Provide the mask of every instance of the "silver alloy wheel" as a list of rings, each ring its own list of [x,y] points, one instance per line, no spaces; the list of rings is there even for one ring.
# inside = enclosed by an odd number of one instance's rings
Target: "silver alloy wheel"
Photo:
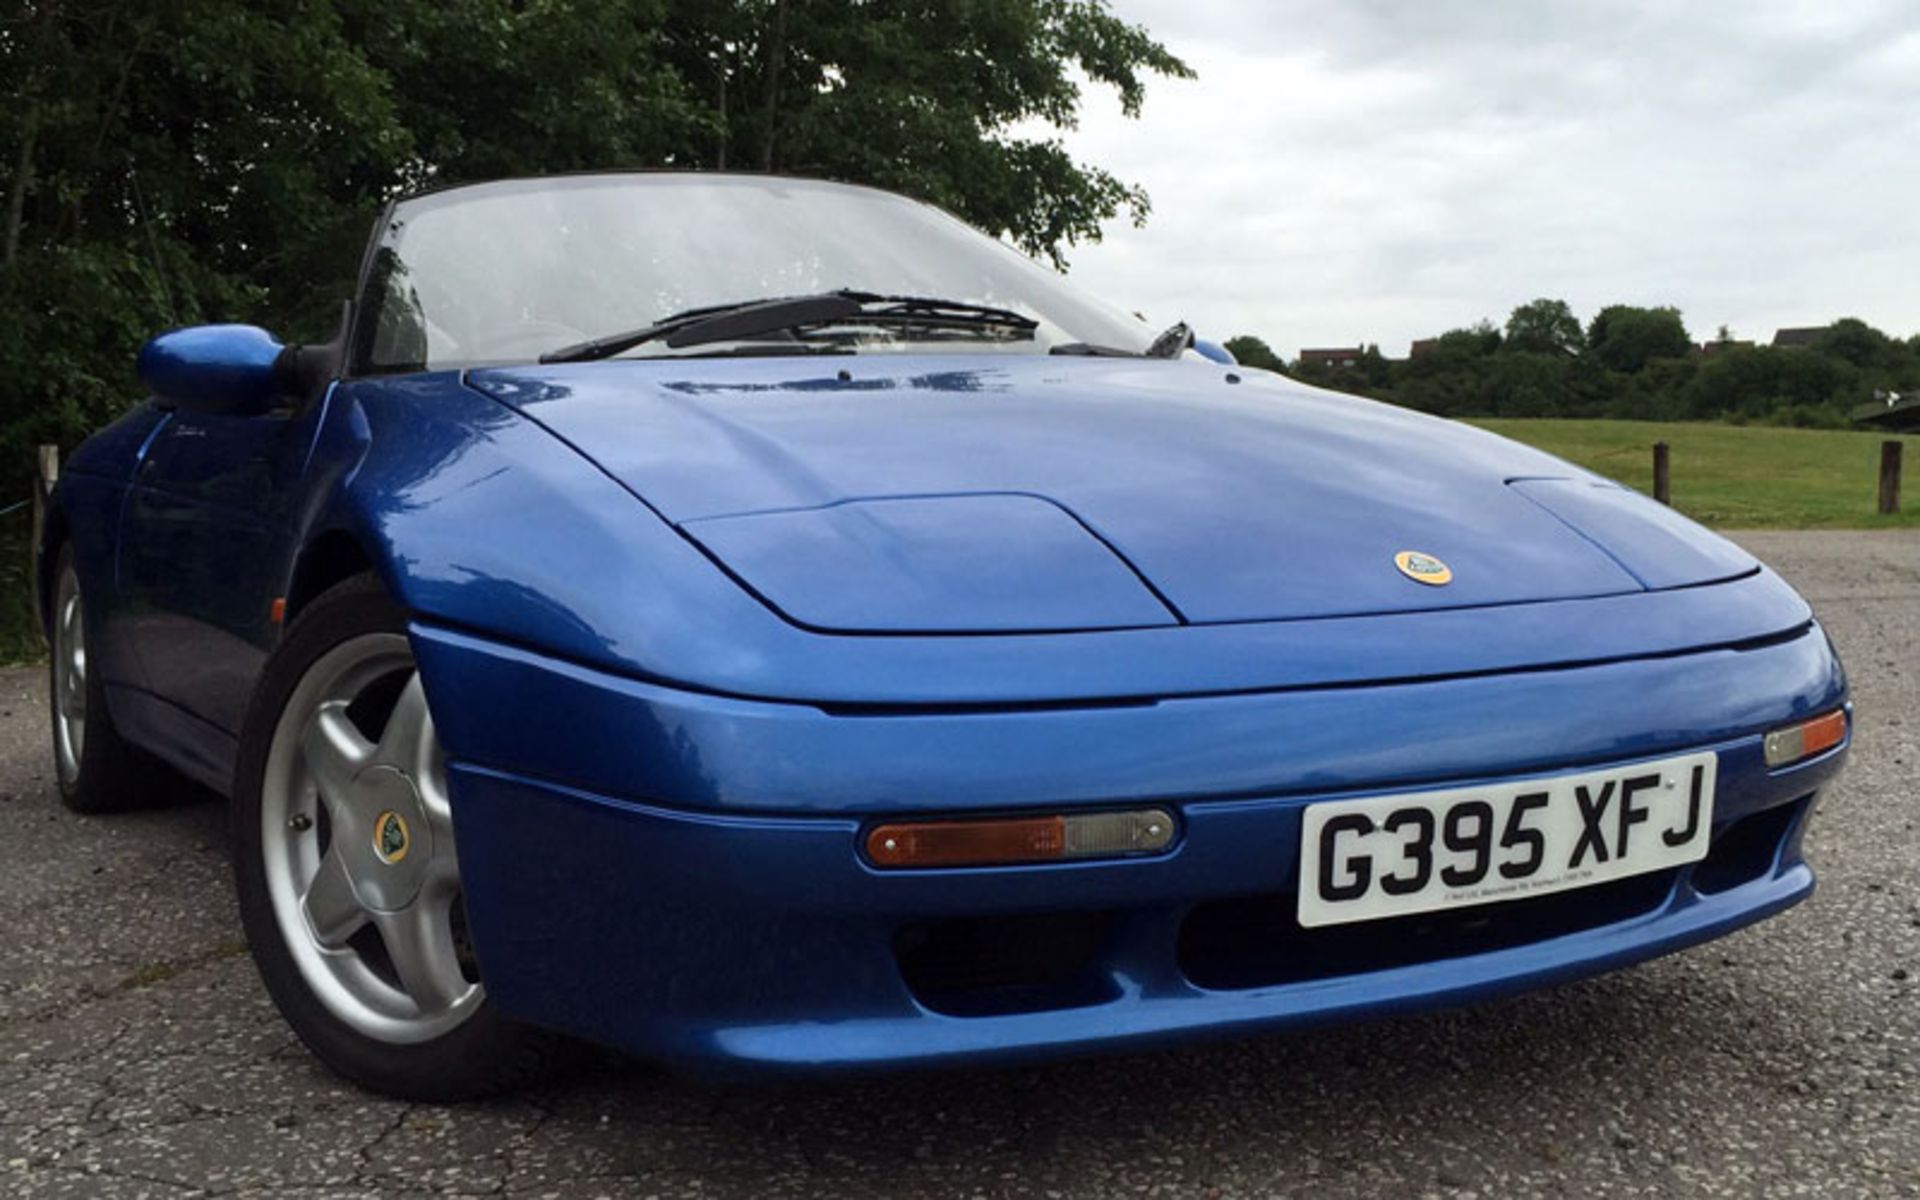
[[[447,1034],[480,1008],[484,990],[463,964],[454,929],[461,909],[459,878],[442,753],[406,638],[397,633],[356,636],[327,652],[306,671],[283,709],[268,752],[259,811],[266,883],[277,926],[306,984],[330,1013],[364,1036],[388,1043],[415,1044]],[[381,722],[377,737],[364,731],[360,722]]]
[[[58,579],[55,598],[52,661],[56,766],[62,783],[70,785],[77,780],[83,755],[87,712],[87,655],[83,609],[76,572],[70,563]]]

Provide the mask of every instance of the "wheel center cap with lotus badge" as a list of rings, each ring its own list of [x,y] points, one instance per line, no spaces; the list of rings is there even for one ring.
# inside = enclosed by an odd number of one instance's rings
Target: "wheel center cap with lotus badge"
[[[412,780],[402,772],[383,764],[363,771],[355,782],[356,807],[362,815],[356,823],[355,847],[348,855],[348,865],[356,893],[369,909],[387,912],[396,911],[413,902],[433,865],[435,845]]]
[[[389,810],[378,815],[375,823],[374,836],[375,852],[382,861],[390,865],[397,864],[405,859],[410,845],[410,838],[407,824],[399,813]]]
[[[1444,586],[1453,579],[1452,570],[1440,559],[1418,551],[1404,550],[1394,554],[1395,565],[1403,575],[1417,582],[1431,586]]]

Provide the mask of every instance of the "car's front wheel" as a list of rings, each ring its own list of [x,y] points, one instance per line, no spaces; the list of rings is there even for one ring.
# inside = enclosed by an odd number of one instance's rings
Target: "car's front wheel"
[[[263,980],[287,1020],[314,1053],[337,1072],[375,1090],[416,1099],[447,1100],[481,1095],[521,1084],[542,1072],[557,1044],[553,1036],[502,1018],[490,1003],[468,940],[444,759],[404,628],[404,615],[369,575],[333,587],[305,609],[268,665],[246,719],[235,786],[233,847],[242,920]]]

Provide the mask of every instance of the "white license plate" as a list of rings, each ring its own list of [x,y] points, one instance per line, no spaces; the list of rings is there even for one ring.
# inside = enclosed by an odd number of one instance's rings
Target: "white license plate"
[[[1707,854],[1718,756],[1706,752],[1576,773],[1436,791],[1317,803],[1304,809],[1297,920],[1305,927],[1334,925],[1528,897],[1596,884],[1699,860]]]

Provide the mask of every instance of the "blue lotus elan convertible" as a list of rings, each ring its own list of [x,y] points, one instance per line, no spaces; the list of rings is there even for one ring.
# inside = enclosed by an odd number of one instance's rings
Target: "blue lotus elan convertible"
[[[163,765],[231,796],[240,914],[266,987],[298,1034],[331,1067],[373,1088],[422,1098],[472,1095],[527,1079],[571,1036],[690,1066],[809,1069],[1003,1060],[1379,1016],[1555,984],[1676,950],[1778,912],[1811,891],[1801,834],[1850,737],[1845,676],[1808,604],[1747,553],[1632,492],[1489,433],[1245,369],[1183,327],[1151,328],[935,209],[875,190],[782,178],[611,173],[455,187],[400,200],[379,221],[337,340],[293,347],[244,325],[180,329],[152,340],[138,362],[151,398],[74,452],[53,496],[39,563],[60,789],[76,811],[112,810],[151,793]]]

